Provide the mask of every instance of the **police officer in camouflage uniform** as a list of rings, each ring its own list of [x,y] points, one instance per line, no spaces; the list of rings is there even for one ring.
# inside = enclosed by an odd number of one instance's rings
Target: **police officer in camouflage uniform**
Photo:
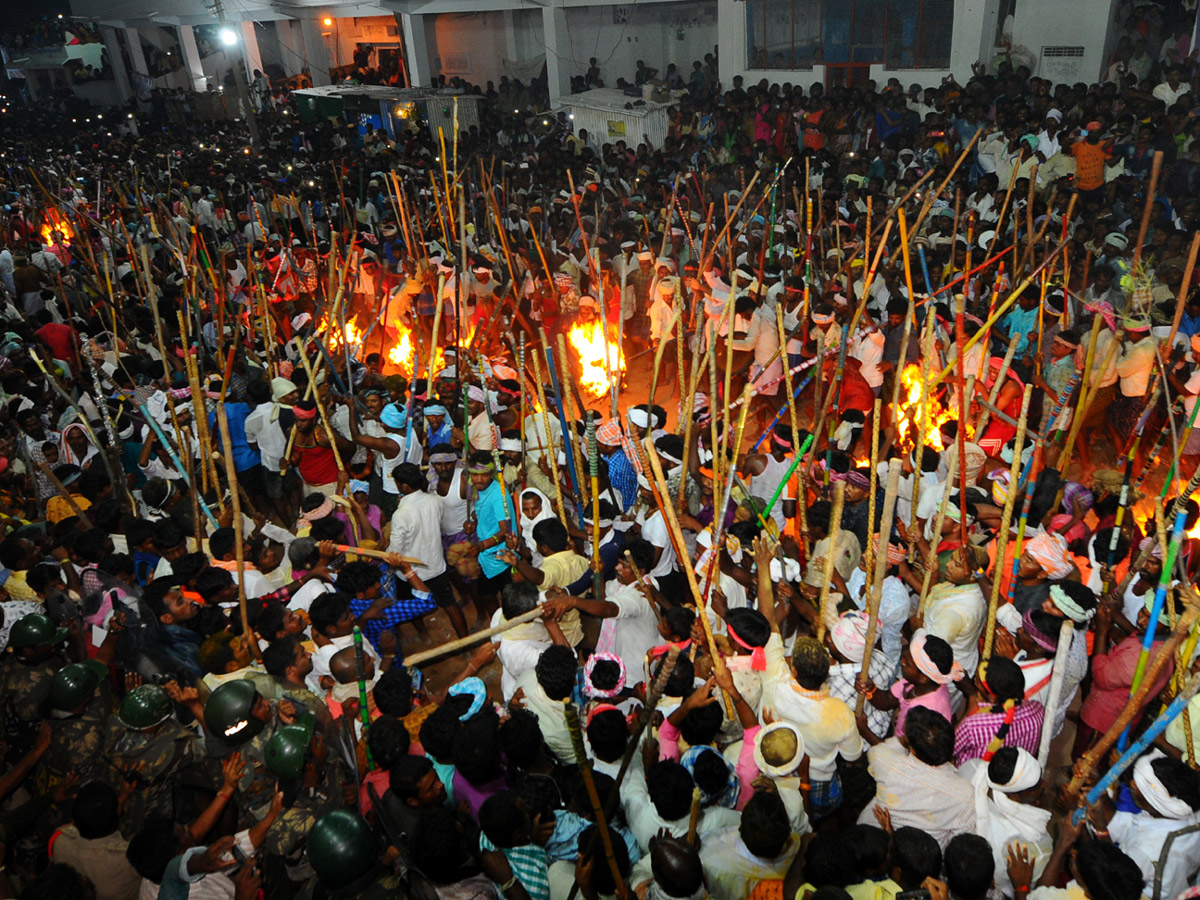
[[[204,706],[204,719],[210,745],[215,741],[218,756],[225,756],[234,749],[240,750],[245,764],[245,771],[238,786],[238,798],[242,824],[262,819],[269,808],[276,789],[276,778],[268,769],[266,763],[267,744],[278,729],[296,722],[297,708],[290,700],[270,701],[263,697],[250,680],[236,680],[223,683],[210,695]]]
[[[114,705],[112,692],[107,682],[108,666],[98,658],[64,665],[52,678],[47,702],[50,709],[51,738],[49,748],[42,760],[40,774],[41,788],[46,792],[69,778],[78,778],[80,783],[98,779],[104,780],[108,774],[104,758],[105,719],[111,714]],[[50,824],[57,825],[65,820],[64,811],[55,810],[50,817]]]
[[[0,728],[8,748],[6,759],[12,765],[33,746],[44,712],[43,705],[48,697],[53,676],[67,661],[61,650],[68,637],[68,629],[60,627],[44,614],[34,613],[23,617],[13,624],[9,633],[9,649],[0,662]]]
[[[320,731],[315,731],[315,718],[310,712],[297,717],[297,723],[279,729],[268,741],[266,749],[266,767],[276,777],[283,795],[284,811],[266,833],[262,847],[266,857],[265,870],[270,881],[282,880],[291,882],[289,896],[314,873],[305,856],[308,834],[322,815],[353,803],[353,786],[346,763],[337,755],[330,756]]]
[[[343,809],[326,813],[315,822],[308,836],[307,857],[315,875],[299,892],[296,900],[407,900],[409,893],[403,879],[393,874],[380,860],[375,838],[367,824],[357,812]]]
[[[110,717],[105,742],[105,755],[113,771],[134,779],[138,787],[122,810],[121,832],[129,839],[137,832],[147,817],[162,816],[176,821],[176,793],[181,781],[190,780],[202,786],[210,780],[203,775],[206,753],[203,741],[197,732],[180,724],[174,716],[174,705],[165,689],[158,685],[142,684],[127,692],[120,704],[116,716]]]

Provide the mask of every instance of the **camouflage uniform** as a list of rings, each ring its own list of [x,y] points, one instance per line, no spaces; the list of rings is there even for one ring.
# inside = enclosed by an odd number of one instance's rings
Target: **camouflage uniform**
[[[312,788],[300,789],[292,803],[268,829],[261,848],[264,853],[281,858],[287,876],[297,887],[314,874],[305,854],[308,834],[319,817],[344,805],[341,786],[347,782],[350,775],[345,764],[340,758],[330,757],[325,766],[321,783]]]
[[[185,770],[192,769],[193,782],[204,783],[212,781],[200,771],[207,759],[203,741],[197,733],[170,718],[154,729],[142,731],[128,728],[114,715],[109,719],[105,745],[105,755],[111,767],[111,777],[118,782],[127,767],[141,764],[138,788],[129,799],[122,812],[121,831],[128,838],[133,837],[147,817],[162,816],[175,820],[175,791]]]
[[[238,799],[243,823],[249,818],[258,821],[264,817],[274,796],[278,779],[265,765],[267,743],[277,730],[285,724],[278,716],[278,701],[271,700],[270,704],[271,716],[261,732],[249,741],[236,748],[240,751],[246,767],[237,787]]]
[[[42,706],[49,694],[51,682],[56,671],[65,664],[65,660],[56,655],[44,661],[30,665],[21,661],[11,651],[0,658],[0,733],[9,747],[5,758],[12,764],[27,754],[34,744],[43,716]]]
[[[49,748],[40,761],[37,778],[37,789],[42,796],[46,796],[71,773],[77,773],[81,785],[93,780],[108,780],[108,770],[104,757],[105,721],[112,711],[113,706],[110,692],[103,683],[81,714],[64,718],[50,718],[51,735]],[[57,826],[69,817],[69,801],[63,809],[52,809],[48,817],[50,825]]]
[[[363,888],[357,891],[345,892],[340,891],[336,893],[337,900],[406,900],[409,896],[407,885],[400,877],[387,872],[381,872]],[[317,897],[329,896],[328,892],[319,890],[319,881],[314,877],[303,886],[295,900],[313,900]]]

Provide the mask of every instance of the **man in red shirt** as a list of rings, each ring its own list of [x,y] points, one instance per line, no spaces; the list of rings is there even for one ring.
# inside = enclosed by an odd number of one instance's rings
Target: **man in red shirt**
[[[54,322],[50,310],[44,309],[37,313],[36,318],[40,326],[34,333],[36,338],[48,351],[52,358],[75,365],[79,362],[77,350],[78,340],[75,330],[69,325]]]

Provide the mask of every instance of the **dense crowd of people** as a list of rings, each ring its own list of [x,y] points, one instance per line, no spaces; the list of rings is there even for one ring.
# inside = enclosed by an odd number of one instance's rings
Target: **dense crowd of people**
[[[931,88],[719,84],[715,56],[694,64],[664,146],[611,142],[511,103],[519,83],[487,88],[479,124],[439,139],[416,114],[397,135],[266,104],[256,146],[240,124],[11,108],[4,133],[0,329],[0,896],[134,898],[664,898],[864,900],[1174,900],[1195,895],[1200,871],[1200,780],[1195,767],[1197,573],[1200,311],[1193,266],[1200,240],[1194,59],[1159,21],[1164,57],[1130,41],[1102,84],[1052,84],[1007,61]]]

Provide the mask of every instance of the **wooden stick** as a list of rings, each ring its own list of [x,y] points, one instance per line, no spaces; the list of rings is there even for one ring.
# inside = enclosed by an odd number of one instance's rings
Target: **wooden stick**
[[[719,672],[726,668],[725,661],[718,651],[707,614],[707,608],[687,553],[686,546],[674,507],[669,501],[666,481],[655,448],[648,434],[644,440],[647,460],[660,497],[665,499],[660,502],[660,508],[667,523],[676,548],[677,560],[684,572],[697,607],[697,615],[701,622],[715,670]],[[731,700],[726,695],[725,700],[727,711],[732,716],[733,712]],[[714,552],[719,552],[719,548],[714,546]]]
[[[434,659],[458,652],[518,626],[540,618],[544,612],[540,606],[500,624],[412,655],[405,659],[405,666],[415,667]],[[354,552],[363,552],[355,547]]]
[[[878,483],[879,429],[879,421],[881,417],[881,398],[876,398],[873,406],[872,428],[869,471],[868,517],[868,532],[872,533],[875,527],[876,515],[876,498]],[[863,548],[865,563],[864,570],[866,574],[865,593],[870,596],[874,566],[873,562],[875,551],[869,540],[868,546]]]
[[[869,678],[870,663],[872,656],[882,595],[882,587],[887,568],[887,547],[894,520],[901,468],[901,460],[894,458],[889,461],[889,471],[881,523],[877,534],[878,546],[875,556],[874,579],[868,599],[868,620],[861,674],[864,678]],[[857,697],[856,706],[856,714],[862,713],[866,696],[860,693]]]
[[[996,558],[986,624],[982,657],[986,660],[990,658],[994,639],[995,624],[1005,563],[1005,557],[1014,509],[1018,493],[1019,474],[1022,466],[1022,456],[1027,427],[1027,419],[1032,393],[1032,385],[1027,384],[1024,390],[1020,415],[1018,421],[1012,462],[1010,466],[1008,491],[1003,508],[997,543]]]
[[[1100,760],[1104,759],[1119,737],[1141,712],[1143,708],[1151,699],[1151,689],[1168,662],[1173,662],[1176,648],[1184,639],[1200,612],[1200,608],[1191,607],[1182,616],[1170,636],[1162,645],[1153,659],[1139,688],[1128,698],[1122,711],[1110,728],[1104,732],[1075,768],[1073,777],[1063,792],[1067,808],[1074,808],[1083,785],[1095,769]]]
[[[623,896],[627,889],[615,856],[603,806],[598,793],[593,775],[592,763],[584,745],[582,730],[577,709],[569,696],[562,701],[566,722],[573,746],[575,756],[593,811],[596,824],[609,868],[616,887],[615,893],[619,896]]]
[[[562,490],[561,479],[557,459],[557,450],[550,429],[550,420],[539,356],[536,351],[531,354],[534,369],[535,383],[535,388],[538,398],[545,446],[541,451],[548,455],[554,481],[556,506],[560,520],[564,527],[568,527],[568,519],[566,513]]]
[[[1021,334],[1014,334],[1010,339],[1003,362],[988,397],[988,402],[985,406],[975,429],[976,435],[981,435],[985,432],[990,415],[994,409],[999,393],[1009,369],[1017,346],[1021,339]]]
[[[240,498],[236,489],[237,479],[235,464],[233,458],[231,438],[225,406],[225,393],[224,388],[217,403],[216,418],[225,452],[222,453],[227,481],[231,488],[231,500],[235,541],[235,557],[237,568],[238,595],[243,633],[248,638],[256,660],[261,661],[261,651],[256,637],[249,621],[247,599],[244,579],[245,567],[245,557],[243,527]],[[237,347],[230,347],[230,359]]]
[[[947,473],[931,540],[929,554],[925,561],[925,571],[918,606],[918,615],[923,614],[925,609],[931,584],[933,572],[937,569],[937,550],[949,503],[949,499],[953,482],[952,473]]]
[[[331,449],[334,455],[339,474],[346,476],[345,465],[337,446],[336,437],[325,411],[324,405],[316,388],[316,383],[313,369],[307,355],[306,349],[302,346],[298,355],[308,376],[313,398],[315,403]]]
[[[1139,265],[1155,199],[1158,179],[1161,171],[1163,159],[1163,151],[1159,150],[1154,153],[1151,172],[1148,184],[1133,257],[1133,264],[1135,268]]]
[[[403,563],[415,566],[424,566],[424,562],[419,558],[386,552],[380,550],[340,544],[333,545],[337,551],[369,558],[387,561],[396,556]]]
[[[823,642],[827,627],[827,619],[832,578],[835,560],[838,554],[838,539],[842,530],[841,521],[845,495],[845,481],[836,481],[834,489],[834,494],[829,531],[829,544],[824,561],[823,578],[819,596],[817,639]]]
[[[1172,347],[1180,324],[1182,313],[1189,295],[1197,258],[1198,251],[1200,251],[1200,232],[1193,237],[1189,252],[1184,273],[1176,303],[1176,307],[1170,332],[1166,344],[1168,348]]]
[[[1053,665],[1038,754],[1038,763],[1044,767],[1047,761],[1053,736],[1053,722],[1061,703],[1060,696],[1065,675],[1067,654],[1073,639],[1075,623],[1067,618],[1061,626]]]

